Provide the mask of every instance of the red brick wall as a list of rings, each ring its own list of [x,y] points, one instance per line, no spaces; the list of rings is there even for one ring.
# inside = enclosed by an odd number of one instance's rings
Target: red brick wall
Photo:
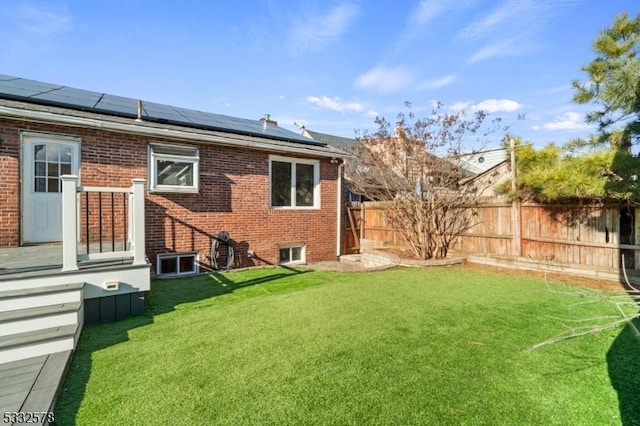
[[[14,247],[19,245],[19,218],[20,214],[19,205],[20,190],[19,165],[19,137],[15,128],[11,124],[0,120],[0,174],[1,178],[0,189],[0,246],[5,247]]]
[[[337,166],[326,159],[320,162],[320,182],[321,208],[312,210],[281,210],[269,208],[268,153],[257,151],[200,144],[200,190],[198,194],[146,194],[146,252],[155,268],[157,254],[174,252],[197,251],[204,266],[210,265],[211,238],[225,229],[233,240],[238,266],[278,262],[278,244],[306,243],[306,260],[311,261],[335,259],[336,229]],[[147,179],[147,147],[149,142],[171,142],[157,139],[89,129],[80,129],[17,121],[0,120],[0,167],[3,183],[0,187],[0,247],[18,246],[20,239],[19,131],[24,130],[40,131],[74,135],[81,138],[81,161],[80,184],[84,186],[106,186],[129,187],[132,178],[141,177]],[[248,249],[255,251],[256,258],[247,259]],[[91,223],[91,234],[95,235],[95,223]]]

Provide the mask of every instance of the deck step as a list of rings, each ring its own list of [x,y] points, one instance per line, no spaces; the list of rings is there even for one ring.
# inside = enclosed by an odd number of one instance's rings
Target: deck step
[[[23,282],[11,287],[0,290],[0,366],[20,360],[74,350],[80,334],[84,320],[84,283],[76,282],[46,285],[37,285]]]
[[[3,297],[0,293],[0,313],[8,312],[31,308],[36,306],[40,307],[78,302],[83,301],[83,294],[82,287],[78,288],[57,289],[50,292],[46,292],[39,289],[35,292],[19,295],[15,294],[8,297]],[[17,292],[17,290],[11,290],[11,294]]]
[[[84,286],[85,282],[74,283],[57,285],[43,286],[19,289],[0,290],[0,301],[4,299],[19,298],[27,296],[32,296],[46,294],[51,294],[75,291],[82,290]]]
[[[29,345],[42,342],[51,341],[71,336],[75,336],[78,330],[79,324],[68,324],[68,325],[53,327],[14,334],[10,336],[5,336],[0,342],[0,350],[8,349],[19,346]]]
[[[52,305],[40,306],[36,306],[28,308],[19,309],[0,312],[0,330],[3,324],[11,322],[34,319],[72,312],[79,310],[82,303],[80,300],[80,302],[62,303]],[[0,331],[0,336],[3,335]]]
[[[6,363],[17,361],[33,357],[67,351],[73,351],[75,347],[75,339],[73,335],[69,335],[54,339],[14,346],[10,348],[6,348],[0,349],[0,365]]]

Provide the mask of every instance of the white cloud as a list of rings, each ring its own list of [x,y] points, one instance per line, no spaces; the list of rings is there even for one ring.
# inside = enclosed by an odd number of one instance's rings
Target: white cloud
[[[430,89],[436,89],[444,87],[452,83],[456,80],[456,75],[447,75],[447,76],[437,79],[426,81],[420,84],[418,88],[423,90]]]
[[[326,96],[321,97],[311,96],[307,97],[307,101],[318,106],[322,108],[340,112],[360,112],[364,110],[364,106],[358,102],[349,102],[345,103],[338,97],[330,98]]]
[[[528,2],[521,0],[514,3],[518,4],[520,4],[520,8],[515,8],[513,2],[506,3],[485,17],[473,22],[458,33],[457,37],[460,39],[465,39],[476,38],[489,32],[521,11],[519,9]]]
[[[463,40],[469,40],[481,38],[493,33],[499,34],[503,37],[511,37],[521,35],[529,35],[539,31],[554,17],[576,4],[578,0],[508,0],[486,15],[468,25],[458,32],[457,38]]]
[[[541,126],[535,126],[534,129],[537,130],[541,128],[548,130],[569,130],[584,129],[589,127],[584,121],[584,117],[582,114],[575,112],[566,112],[562,116],[555,118],[557,120],[546,123]]]
[[[534,36],[542,31],[557,17],[578,3],[578,0],[508,0],[460,30],[455,37],[459,40],[471,43],[481,42],[485,45],[468,59],[468,63],[474,63],[494,57],[507,56],[519,56],[532,54],[542,48],[540,38]]]
[[[468,58],[467,62],[472,64],[492,57],[509,56],[516,56],[519,54],[518,50],[514,48],[513,40],[506,40],[500,42],[489,45],[483,48]]]
[[[404,67],[387,68],[377,67],[368,72],[357,77],[354,83],[357,88],[370,89],[383,93],[390,93],[399,91],[409,86],[414,80],[414,73]]]
[[[359,9],[354,5],[346,3],[335,6],[324,15],[320,15],[313,13],[295,18],[294,24],[289,35],[289,44],[294,54],[300,54],[310,51],[316,51],[325,47],[338,39],[346,30],[351,22],[356,18],[359,13]]]
[[[522,106],[517,102],[512,100],[506,99],[488,99],[477,104],[473,105],[472,109],[485,111],[490,113],[499,112],[513,112],[518,110]]]
[[[421,0],[418,5],[413,12],[411,16],[411,20],[421,25],[423,25],[429,22],[434,19],[441,13],[445,10],[445,6],[446,2],[442,0]]]
[[[462,111],[470,108],[471,107],[471,103],[469,102],[459,102],[452,104],[449,108],[450,110],[455,111]]]
[[[507,99],[488,99],[478,103],[464,102],[458,102],[449,106],[449,110],[458,112],[466,110],[477,111],[484,111],[489,113],[502,112],[512,112],[516,111],[522,107],[522,105],[515,101]]]
[[[54,11],[36,8],[31,6],[27,6],[19,9],[17,23],[22,30],[31,35],[35,36],[44,37],[51,36],[63,33],[67,31],[71,28],[71,18],[66,12],[60,11]]]
[[[409,12],[404,29],[400,32],[395,44],[395,50],[398,51],[405,49],[408,45],[424,36],[429,30],[434,22],[438,20],[442,20],[447,18],[445,15],[462,11],[470,8],[478,0],[458,0],[454,1],[448,0],[422,0]]]

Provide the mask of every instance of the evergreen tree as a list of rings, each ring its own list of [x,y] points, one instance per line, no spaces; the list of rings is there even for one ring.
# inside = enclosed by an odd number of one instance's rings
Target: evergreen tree
[[[588,75],[588,81],[582,82],[577,80],[573,81],[575,102],[583,104],[592,103],[598,105],[598,109],[587,114],[587,121],[598,124],[599,134],[591,139],[590,143],[608,143],[613,147],[628,151],[632,143],[640,141],[640,57],[640,13],[633,19],[626,13],[620,13],[615,18],[612,26],[601,31],[592,44],[597,57],[581,69]]]

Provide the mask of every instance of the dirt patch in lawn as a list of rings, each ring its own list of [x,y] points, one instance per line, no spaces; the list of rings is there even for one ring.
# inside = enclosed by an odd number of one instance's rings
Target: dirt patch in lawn
[[[572,285],[578,285],[590,288],[602,290],[625,290],[625,285],[621,282],[579,276],[553,272],[534,271],[528,270],[517,270],[484,265],[473,264],[467,262],[459,267],[471,270],[479,270],[492,271],[507,274],[514,274],[522,276],[531,276],[544,279],[546,277],[549,281],[559,282]]]
[[[512,274],[517,274],[523,276],[532,276],[544,279],[546,275],[548,280],[567,284],[580,285],[589,288],[612,291],[617,290],[626,290],[622,276],[620,282],[597,278],[593,278],[556,272],[548,272],[540,271],[511,269],[466,262],[459,267],[478,270],[489,270],[501,273]],[[387,247],[378,250],[391,253],[403,259],[407,259],[412,260],[417,259],[411,250],[398,247]]]

